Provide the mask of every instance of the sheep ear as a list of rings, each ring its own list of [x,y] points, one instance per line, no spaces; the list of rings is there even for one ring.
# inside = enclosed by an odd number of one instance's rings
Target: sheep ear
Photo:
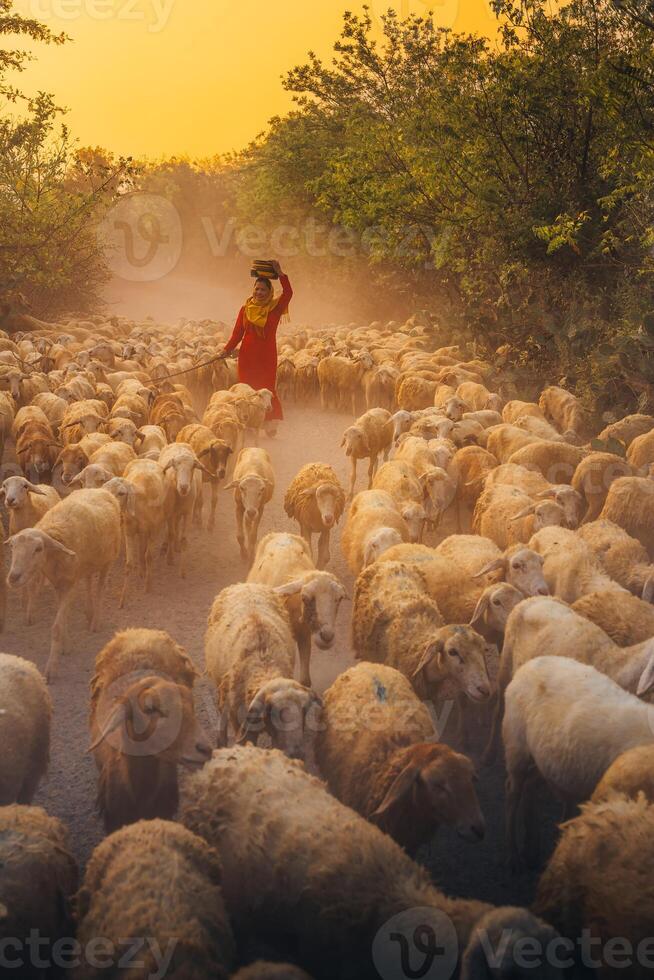
[[[291,596],[301,592],[304,584],[302,580],[295,580],[283,585],[275,587],[273,590],[277,595],[284,596]]]
[[[469,624],[471,627],[473,626],[482,619],[488,608],[490,601],[490,596],[488,592],[484,591],[479,599]]]
[[[654,686],[654,653],[651,653],[645,666],[640,676],[636,693],[638,697],[642,697],[650,692]]]
[[[340,446],[341,448],[345,446],[346,442],[346,440],[345,436],[343,436]]]
[[[551,499],[556,498],[557,494],[556,489],[552,487],[542,491],[536,494],[536,499]]]
[[[141,444],[145,439],[145,434],[139,429],[137,429],[135,433],[135,443]]]
[[[258,736],[263,729],[266,709],[266,702],[265,697],[262,693],[258,693],[249,706],[246,717],[235,739],[235,744],[241,745],[250,742],[256,742]]]
[[[125,703],[121,703],[116,706],[106,721],[103,728],[96,738],[88,748],[86,752],[91,752],[112,733],[124,725],[127,719],[127,707]]]
[[[236,488],[240,485],[238,481],[234,480],[231,481],[231,482],[223,486],[223,490],[231,490]]]
[[[413,678],[417,677],[431,662],[437,654],[443,652],[443,642],[440,640],[436,640],[427,645],[419,662],[418,665],[412,675]]]
[[[299,500],[302,501],[308,500],[311,497],[316,497],[317,487],[310,487],[312,488],[307,488],[301,491],[299,495]]]
[[[39,484],[34,484],[30,482],[28,488],[29,492],[38,495],[48,496],[46,493]],[[4,488],[0,491],[4,496]]]
[[[420,775],[420,767],[414,762],[408,764],[397,776],[389,788],[383,800],[369,818],[373,822],[379,824],[388,816],[390,811],[400,803],[404,801],[415,785]]]
[[[492,561],[486,565],[477,573],[471,576],[474,580],[480,578],[496,570],[500,569],[505,570],[506,563],[504,558],[500,557]]]
[[[56,550],[70,557],[77,557],[76,552],[68,548],[60,542],[54,538],[49,535],[45,534],[48,544]]]
[[[533,514],[535,510],[535,506],[532,502],[532,504],[522,510],[509,519],[510,522],[513,522]]]
[[[643,601],[650,603],[654,603],[654,574],[646,579],[643,588],[641,597]]]

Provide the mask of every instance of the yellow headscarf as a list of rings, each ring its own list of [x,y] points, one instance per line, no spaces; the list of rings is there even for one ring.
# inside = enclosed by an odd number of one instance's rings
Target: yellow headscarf
[[[275,296],[273,284],[269,279],[271,290],[271,298],[262,303],[255,300],[253,296],[249,297],[244,304],[245,314],[248,320],[255,328],[261,337],[263,336],[264,330],[269,313],[276,307],[282,296]],[[287,306],[282,312],[282,319],[286,322],[290,319]]]

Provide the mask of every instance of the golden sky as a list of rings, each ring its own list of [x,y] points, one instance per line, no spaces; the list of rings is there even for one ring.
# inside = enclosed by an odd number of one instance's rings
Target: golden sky
[[[175,154],[203,156],[241,148],[262,129],[271,115],[284,113],[292,103],[281,87],[280,76],[291,66],[303,62],[309,49],[327,59],[340,32],[343,9],[360,10],[362,3],[345,0],[278,0],[267,5],[253,0],[15,0],[17,12],[44,20],[54,31],[64,31],[74,40],[62,47],[37,47],[37,58],[20,79],[21,88],[53,92],[59,104],[69,108],[67,123],[82,145],[101,145],[120,153],[154,157]],[[393,5],[401,14],[434,12],[435,22],[458,30],[492,34],[493,20],[488,0],[444,0],[427,4],[421,0],[399,0]],[[368,0],[375,18],[388,9],[389,0]]]

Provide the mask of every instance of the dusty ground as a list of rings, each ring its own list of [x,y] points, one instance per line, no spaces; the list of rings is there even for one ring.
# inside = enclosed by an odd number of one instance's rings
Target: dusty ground
[[[104,626],[100,634],[87,633],[81,600],[71,620],[72,652],[64,658],[51,689],[54,703],[51,769],[35,801],[68,824],[76,856],[83,865],[103,834],[94,810],[95,772],[92,758],[86,754],[88,691],[95,656],[116,630],[132,626],[165,628],[184,646],[200,669],[203,664],[203,641],[207,615],[214,597],[223,587],[243,579],[246,573],[235,538],[232,494],[222,494],[215,532],[192,528],[188,579],[184,581],[162,563],[156,571],[151,595],[136,591],[125,610],[118,610],[119,568],[112,573],[104,609]],[[479,794],[488,824],[485,842],[475,845],[462,842],[446,829],[419,855],[441,887],[453,894],[478,897],[498,903],[526,903],[532,899],[535,876],[508,877],[503,865],[503,769],[498,766],[480,773]],[[261,443],[270,451],[275,467],[277,486],[262,521],[261,534],[274,530],[296,530],[283,512],[283,497],[288,484],[303,463],[320,460],[332,463],[345,483],[349,467],[339,446],[343,429],[352,422],[349,416],[290,406],[277,438]],[[39,604],[37,625],[26,628],[18,600],[10,594],[6,632],[2,639],[2,650],[29,658],[43,670],[47,657],[50,627],[55,613],[51,592],[45,592]],[[335,648],[329,652],[314,651],[312,663],[313,684],[322,692],[337,675],[353,663],[349,641],[350,604],[343,604]],[[210,684],[203,679],[198,689],[199,715],[212,735],[214,717]],[[330,570],[340,576],[351,593],[353,582],[340,553],[338,530],[333,541]],[[552,808],[548,807],[547,829],[551,838]],[[365,489],[363,467],[356,489]]]

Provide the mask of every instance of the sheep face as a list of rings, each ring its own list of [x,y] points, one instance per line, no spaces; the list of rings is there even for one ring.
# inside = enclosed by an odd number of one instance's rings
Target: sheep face
[[[534,512],[533,534],[547,526],[556,526],[563,527],[566,523],[566,517],[564,509],[554,501],[544,501],[535,505]]]
[[[314,691],[289,678],[277,678],[262,686],[249,706],[246,718],[238,734],[237,743],[256,742],[259,734],[265,731],[271,739],[273,747],[282,751],[291,758],[305,760],[319,723],[322,701]]]
[[[413,503],[406,506],[402,511],[402,516],[409,530],[409,541],[416,544],[422,540],[424,524],[427,517],[425,508],[418,504]]]
[[[76,445],[66,447],[61,451],[54,465],[62,464],[61,478],[64,485],[70,485],[71,481],[80,473],[88,463],[88,458],[85,452]]]
[[[486,401],[485,408],[487,410],[494,411],[501,414],[503,407],[503,399],[499,394],[493,393],[488,398]]]
[[[454,456],[456,449],[454,445],[445,441],[446,437],[444,436],[433,440],[429,440],[428,447],[431,451],[433,455],[434,466],[444,470],[449,466]]]
[[[524,597],[520,591],[508,583],[501,583],[485,589],[480,598],[469,625],[473,626],[478,622],[483,621],[489,629],[497,633],[504,634],[507,620],[512,610]]]
[[[128,419],[118,418],[110,421],[108,425],[108,431],[113,441],[118,441],[123,442],[130,446],[134,447],[137,437],[137,428],[134,422]],[[180,425],[180,431],[182,426]]]
[[[361,427],[357,426],[351,426],[344,432],[341,446],[345,448],[345,455],[349,457],[362,458],[368,454],[369,448],[365,433]]]
[[[44,570],[48,554],[57,553],[73,560],[76,554],[46,533],[35,528],[30,528],[21,531],[7,539],[12,548],[12,557],[10,569],[7,578],[7,582],[11,588],[19,588],[27,584]]]
[[[448,506],[454,501],[456,494],[456,483],[442,467],[435,466],[424,473],[420,480],[426,500],[426,510],[428,519],[437,524]]]
[[[414,674],[422,677],[427,686],[438,685],[438,699],[444,699],[444,689],[449,697],[463,693],[472,701],[487,701],[491,693],[491,686],[486,663],[487,657],[498,654],[496,647],[488,644],[481,636],[468,626],[455,625],[438,630],[433,641],[429,643]]]
[[[82,487],[88,489],[98,489],[102,487],[113,478],[113,474],[104,467],[99,464],[89,464],[73,479],[67,484],[72,487]]]
[[[398,544],[402,544],[402,537],[398,531],[389,527],[380,527],[366,540],[363,557],[363,564],[366,566],[377,560],[385,551]]]
[[[424,743],[410,746],[404,754],[403,765],[379,807],[371,816],[371,820],[396,839],[402,839],[403,824],[418,825],[427,823],[434,827],[443,824],[454,827],[463,839],[477,842],[485,836],[485,823],[474,786],[475,774],[473,764],[466,756],[456,753],[445,745]]]
[[[325,529],[331,529],[337,522],[338,505],[339,501],[337,492],[332,484],[321,484],[316,488],[315,495],[316,505],[320,515],[321,522]]]
[[[528,597],[541,595],[545,596],[551,594],[543,574],[544,558],[527,547],[518,551],[510,557],[506,563],[506,581],[520,591],[524,596]]]
[[[9,510],[19,510],[25,507],[28,502],[30,492],[40,495],[44,495],[43,490],[37,485],[33,485],[28,480],[23,477],[10,477],[4,480],[0,494]]]
[[[89,434],[97,432],[100,426],[104,423],[104,419],[100,415],[93,413],[89,413],[78,420],[77,424],[83,429],[85,434]]]
[[[393,443],[396,444],[400,436],[409,430],[411,426],[413,417],[411,413],[405,410],[401,410],[392,415],[393,427]]]
[[[303,610],[303,620],[309,627],[316,645],[323,650],[331,649],[334,641],[336,620],[341,603],[346,596],[345,589],[337,580],[326,572],[314,577],[302,587],[301,594]]]
[[[268,389],[259,389],[256,396],[260,403],[263,410],[267,413],[272,409],[273,399],[272,392]]]
[[[582,513],[584,501],[581,495],[571,487],[566,485],[561,485],[553,488],[551,495],[555,502],[563,509],[565,522],[563,526],[572,529],[577,529]],[[542,496],[550,495],[550,491],[544,491]]]
[[[170,472],[178,495],[183,498],[188,496],[192,490],[197,461],[193,454],[188,452],[178,454],[168,461],[164,467],[164,472]]]
[[[199,769],[211,756],[211,746],[195,716],[192,691],[187,687],[158,677],[149,676],[133,683],[118,700],[91,747],[95,749],[105,740],[120,752],[132,756],[157,756],[160,761]]]
[[[235,485],[239,496],[244,513],[244,520],[246,525],[254,522],[264,505],[266,494],[269,488],[268,482],[262,477],[255,474],[251,474],[241,479],[238,483],[229,485],[224,489],[230,489],[230,487]]]
[[[467,405],[460,398],[456,397],[449,398],[444,407],[447,418],[453,422],[459,422],[463,418],[463,414],[469,410]]]
[[[233,450],[227,443],[222,440],[218,439],[198,455],[200,459],[207,455],[211,469],[218,479],[223,479],[225,476],[229,456]]]
[[[104,486],[105,489],[112,493],[119,503],[121,510],[126,511],[131,517],[135,516],[135,506],[136,490],[133,484],[124,478],[118,477],[112,477]]]

